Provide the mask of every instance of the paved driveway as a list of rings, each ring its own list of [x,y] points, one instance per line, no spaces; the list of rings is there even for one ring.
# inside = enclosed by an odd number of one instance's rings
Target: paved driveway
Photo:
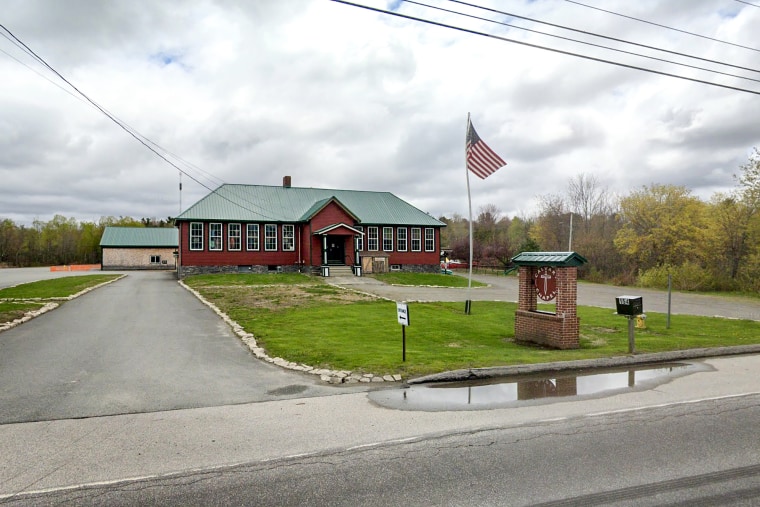
[[[671,298],[671,313],[760,320],[760,301],[747,298],[719,297],[677,292],[673,292]],[[352,289],[370,293],[396,301],[466,301],[468,292],[466,288],[418,287],[393,286],[384,284],[370,277],[343,277],[333,279],[333,283]],[[668,296],[666,291],[586,283],[582,282],[578,286],[578,304],[608,308],[615,308],[615,297],[628,294],[642,296],[645,311],[666,313],[668,308]],[[469,299],[473,301],[503,301],[516,302],[518,298],[518,279],[513,276],[473,275],[473,279],[490,285],[486,287],[471,288]],[[457,273],[455,276],[466,276]]]
[[[333,387],[320,384],[314,376],[287,371],[255,359],[243,344],[215,314],[177,283],[172,272],[129,272],[126,278],[66,303],[54,311],[0,334],[0,423],[18,422],[170,410],[183,408],[217,406],[287,398],[337,394],[367,389],[363,387]]]

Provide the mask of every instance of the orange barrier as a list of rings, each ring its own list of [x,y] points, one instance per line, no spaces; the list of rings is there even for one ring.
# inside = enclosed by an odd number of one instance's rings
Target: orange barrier
[[[85,265],[73,265],[53,266],[49,267],[51,272],[60,271],[80,271],[101,270],[101,264],[87,264]]]

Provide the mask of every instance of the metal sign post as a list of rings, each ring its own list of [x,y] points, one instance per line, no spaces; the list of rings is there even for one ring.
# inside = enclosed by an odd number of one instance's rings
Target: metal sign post
[[[405,330],[407,326],[409,326],[410,322],[408,306],[406,302],[397,302],[397,318],[398,322],[402,327],[402,361],[406,362],[405,361],[406,357],[406,341]]]

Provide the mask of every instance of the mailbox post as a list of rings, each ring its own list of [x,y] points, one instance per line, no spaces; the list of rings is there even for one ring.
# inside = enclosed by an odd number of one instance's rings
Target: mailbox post
[[[629,353],[634,355],[635,351],[634,322],[635,317],[643,314],[643,301],[641,296],[635,296],[626,295],[622,296],[616,297],[616,304],[617,314],[626,316],[628,320],[628,333]]]

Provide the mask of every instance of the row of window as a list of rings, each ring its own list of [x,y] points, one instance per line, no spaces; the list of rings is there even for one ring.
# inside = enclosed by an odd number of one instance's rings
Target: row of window
[[[274,224],[265,224],[263,242],[265,251],[278,251],[278,239],[282,240],[282,251],[295,251],[295,226],[291,224],[282,225],[280,238],[278,238],[278,226]],[[208,223],[208,251],[223,251],[223,223]],[[242,251],[242,226],[238,223],[229,223],[227,227],[227,249],[231,251]],[[261,250],[260,224],[245,224],[246,251],[257,251]],[[190,250],[204,250],[204,223],[192,222],[190,226]]]
[[[394,237],[395,239],[395,251],[404,252],[410,250],[414,252],[422,251],[423,244],[422,227],[396,227],[394,236],[394,227],[382,227],[382,250],[388,252],[394,251]],[[263,242],[265,251],[278,251],[278,239],[282,242],[282,251],[295,251],[295,226],[291,224],[282,224],[281,229],[281,235],[278,237],[278,226],[274,224],[264,224]],[[223,251],[223,223],[208,223],[208,251]],[[229,223],[227,227],[227,250],[232,251],[242,251],[242,225],[238,223]],[[261,250],[260,224],[245,224],[245,231],[246,251],[257,251]],[[198,222],[190,222],[190,250],[197,251],[204,250],[204,223]],[[370,226],[366,230],[367,246],[367,251],[380,251],[380,227]],[[435,251],[435,233],[434,228],[424,228],[424,251],[429,252]],[[356,247],[358,251],[364,251],[364,237],[356,236]],[[357,230],[364,230],[363,226],[357,226]]]
[[[395,251],[401,252],[405,252],[410,250],[414,252],[422,251],[423,240],[422,233],[423,229],[418,227],[406,228],[408,227],[397,227],[395,230]],[[394,227],[383,227],[369,226],[366,231],[367,251],[379,251],[380,241],[380,229],[382,229],[382,250],[388,252],[394,251]],[[424,250],[427,252],[435,251],[435,235],[434,228],[424,228]],[[357,244],[357,250],[364,251],[364,237],[359,236],[356,240]],[[357,226],[356,228],[363,231],[363,226]]]

